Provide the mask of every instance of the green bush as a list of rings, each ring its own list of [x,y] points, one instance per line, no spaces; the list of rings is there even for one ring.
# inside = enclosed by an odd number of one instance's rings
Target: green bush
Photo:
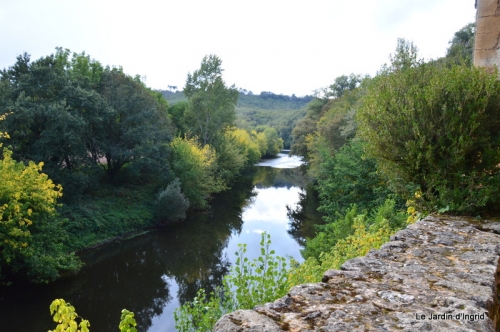
[[[180,179],[182,191],[189,200],[191,207],[198,209],[208,208],[208,200],[211,194],[223,191],[227,188],[223,180],[217,176],[218,165],[217,164],[217,156],[215,151],[212,146],[208,145],[201,146],[196,138],[184,138],[176,137],[170,144],[172,151],[172,155],[169,160],[171,168],[176,177]]]
[[[320,204],[319,211],[325,213],[325,221],[329,223],[334,221],[344,214],[352,204],[356,204],[359,212],[366,210],[371,211],[383,204],[387,197],[394,193],[387,187],[387,182],[377,170],[377,164],[375,158],[369,158],[365,156],[365,142],[355,138],[338,150],[333,156],[329,153],[327,148],[322,148],[323,160],[317,167],[318,184],[316,186],[320,199]],[[398,201],[399,207],[403,207],[403,202]]]
[[[448,210],[457,213],[476,213],[482,208],[498,200],[499,194],[500,134],[500,83],[497,72],[490,74],[485,69],[454,66],[448,68],[434,64],[421,64],[415,67],[383,72],[372,81],[364,105],[358,114],[361,135],[367,143],[367,150],[371,156],[375,157],[380,168],[392,182],[392,186],[409,198],[414,196],[415,192],[408,189],[413,184],[417,189],[416,204],[424,211]]]
[[[193,301],[185,304],[174,311],[174,318],[176,322],[175,328],[181,332],[207,332],[211,331],[217,320],[226,313],[231,311],[231,306],[228,306],[228,302],[224,301],[224,297],[221,293],[221,288],[219,288],[208,296],[202,287],[197,293]]]
[[[189,201],[184,195],[181,191],[180,182],[178,178],[176,178],[164,189],[159,192],[156,199],[154,209],[156,219],[163,222],[167,220],[173,222],[180,220],[186,219],[186,211],[189,207]]]
[[[246,250],[246,244],[239,244],[239,249],[237,253],[237,259],[229,274],[224,277],[223,286],[218,288],[208,296],[203,289],[199,290],[192,302],[186,303],[175,310],[174,315],[177,330],[181,332],[204,331],[212,331],[213,326],[223,314],[239,309],[250,309],[257,305],[272,301],[286,294],[289,289],[287,279],[289,271],[285,257],[276,256],[274,250],[270,250],[271,239],[269,234],[263,232],[260,243],[261,255],[251,261],[245,256]]]
[[[82,332],[89,332],[90,322],[84,319],[77,314],[74,306],[62,299],[55,299],[50,306],[50,312],[53,317],[54,322],[59,323],[54,330],[49,330],[49,332],[63,332],[67,331]],[[127,310],[128,309],[122,309],[119,327],[120,332],[137,332],[136,325],[137,325],[134,317],[134,313]]]
[[[232,298],[238,309],[251,309],[257,305],[272,301],[286,294],[288,290],[286,282],[288,271],[285,257],[275,256],[275,251],[269,249],[271,242],[270,234],[262,233],[260,244],[261,255],[258,258],[251,261],[245,256],[246,250],[246,244],[239,244],[239,249],[236,254],[237,258],[230,274],[224,280],[231,292]]]
[[[309,255],[305,262],[299,265],[297,262],[292,262],[292,268],[289,273],[287,282],[289,287],[305,283],[320,282],[325,271],[329,269],[339,269],[342,264],[346,261],[353,258],[365,255],[372,249],[378,249],[382,244],[386,243],[395,232],[406,225],[407,214],[397,210],[394,199],[387,199],[384,204],[377,208],[372,215],[364,214],[356,214],[355,209],[350,209],[340,222],[348,223],[350,234],[341,238],[337,238],[333,244],[323,244],[313,240],[313,247],[308,240],[306,245]],[[328,236],[337,236],[335,226],[325,231],[326,235],[324,238],[328,238]]]
[[[305,247],[301,252],[302,256],[306,259],[313,257],[317,260],[323,252],[329,252],[338,242],[351,236],[355,233],[356,229],[354,226],[357,218],[361,215],[364,215],[363,219],[367,228],[372,228],[372,230],[378,230],[381,224],[385,222],[390,230],[398,230],[406,226],[407,214],[399,210],[394,199],[386,199],[384,203],[376,208],[374,208],[372,213],[359,213],[356,205],[351,206],[343,216],[339,215],[336,220],[321,226],[317,226],[318,232],[314,238],[307,240]]]

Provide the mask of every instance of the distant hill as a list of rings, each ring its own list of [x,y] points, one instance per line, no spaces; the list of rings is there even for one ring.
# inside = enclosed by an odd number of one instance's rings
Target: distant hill
[[[236,122],[239,128],[253,129],[258,126],[263,125],[267,125],[276,128],[283,139],[285,143],[285,147],[288,148],[291,142],[291,132],[297,120],[305,116],[306,112],[304,107],[315,97],[309,96],[297,97],[294,95],[290,96],[264,91],[257,95],[240,88],[239,99],[236,108],[237,119]],[[170,105],[174,104],[180,101],[185,101],[186,99],[182,91],[176,91],[160,90],[163,95],[168,101]]]
[[[187,100],[184,95],[182,91],[176,91],[174,92],[166,90],[157,90],[161,92],[164,98],[168,100],[169,105],[172,105],[180,101],[185,101]]]
[[[314,98],[311,96],[297,97],[294,95],[291,96],[279,94],[275,94],[271,92],[264,91],[257,95],[240,88],[240,94],[237,106],[237,108],[243,109],[270,110],[296,110],[304,108],[307,103]],[[176,91],[160,90],[166,100],[167,99],[170,105],[174,104],[180,101],[185,101],[186,99],[182,91]]]

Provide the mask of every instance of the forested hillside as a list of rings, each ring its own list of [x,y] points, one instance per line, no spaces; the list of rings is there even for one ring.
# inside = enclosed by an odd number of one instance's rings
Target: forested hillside
[[[299,97],[295,96],[280,95],[264,91],[257,95],[244,89],[239,89],[239,97],[236,106],[236,126],[249,130],[256,129],[259,131],[259,126],[269,126],[275,128],[278,132],[279,136],[283,139],[285,148],[289,148],[291,143],[291,132],[298,119],[304,117],[306,113],[305,106],[314,98],[310,96]],[[161,90],[162,95],[167,99],[171,106],[179,102],[185,102],[186,98],[183,92],[172,88],[169,90]]]

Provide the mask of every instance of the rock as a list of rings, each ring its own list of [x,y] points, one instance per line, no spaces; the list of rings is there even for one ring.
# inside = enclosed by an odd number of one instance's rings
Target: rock
[[[276,323],[272,319],[251,310],[238,310],[234,312],[225,315],[214,325],[214,331],[219,331],[238,332],[242,331],[255,332],[277,332],[282,331]]]
[[[292,288],[287,296],[250,310],[240,310],[222,317],[215,326],[214,331],[425,331],[491,331],[500,330],[499,315],[500,308],[497,289],[499,282],[500,227],[495,223],[468,221],[463,218],[430,216],[397,233],[378,250],[372,250],[365,256],[349,260],[342,265],[341,270],[330,270],[325,272],[321,283],[300,285]]]

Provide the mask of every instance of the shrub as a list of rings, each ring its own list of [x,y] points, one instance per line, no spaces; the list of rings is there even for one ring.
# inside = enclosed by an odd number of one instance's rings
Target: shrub
[[[305,247],[301,252],[302,256],[306,259],[312,257],[319,259],[322,253],[328,252],[340,241],[353,235],[356,230],[356,220],[362,214],[366,227],[371,227],[372,230],[377,230],[386,223],[390,230],[398,230],[406,226],[407,214],[398,210],[395,199],[386,199],[384,203],[378,207],[373,209],[371,214],[367,213],[359,214],[356,204],[350,207],[346,212],[344,216],[339,215],[335,221],[316,227],[319,231],[314,238],[307,240]]]
[[[426,212],[444,209],[457,213],[472,213],[498,200],[499,194],[500,134],[500,83],[497,72],[490,74],[485,69],[460,66],[445,67],[434,64],[422,64],[411,68],[384,72],[375,78],[369,88],[364,105],[358,114],[361,135],[367,142],[367,152],[376,159],[380,168],[392,181],[392,186],[409,198],[413,196],[415,190],[409,190],[413,183],[421,193],[417,205]]]
[[[387,242],[394,233],[405,225],[406,214],[395,210],[395,204],[394,200],[388,199],[383,205],[379,207],[373,215],[359,214],[355,217],[346,215],[345,219],[352,219],[352,234],[344,238],[338,239],[333,246],[328,249],[323,247],[324,251],[316,255],[311,255],[300,265],[296,262],[292,262],[293,267],[290,271],[288,278],[288,286],[290,287],[304,283],[320,282],[325,271],[329,269],[339,269],[342,264],[346,261],[353,258],[365,255],[372,249],[377,249],[383,244]],[[351,210],[348,214],[353,214]]]
[[[57,279],[61,271],[72,272],[77,271],[81,264],[76,256],[66,253],[63,243],[67,240],[67,234],[63,227],[63,222],[56,212],[57,201],[62,195],[62,187],[53,183],[42,171],[43,163],[36,164],[31,161],[26,165],[12,159],[12,151],[7,148],[3,148],[3,158],[0,152],[0,266],[1,274],[17,275],[21,277],[25,277],[34,282],[47,282]]]
[[[239,249],[237,253],[237,259],[229,274],[224,277],[223,286],[218,288],[208,296],[203,289],[199,290],[193,301],[185,304],[175,310],[174,315],[177,330],[181,332],[204,331],[212,331],[213,326],[225,313],[239,309],[250,309],[257,305],[272,301],[286,294],[288,290],[287,276],[289,272],[285,257],[276,256],[274,250],[270,250],[271,241],[270,234],[262,233],[260,243],[261,255],[251,261],[245,256],[246,250],[246,244],[239,244]]]
[[[224,183],[216,174],[217,168],[217,158],[215,150],[208,144],[202,147],[195,138],[184,138],[176,137],[170,144],[172,151],[172,158],[169,160],[172,171],[180,180],[183,193],[189,200],[192,207],[201,209],[208,207],[208,200],[211,194],[219,192],[227,188]]]
[[[377,166],[376,159],[365,157],[365,143],[358,139],[353,139],[342,147],[332,156],[326,151],[323,152],[323,161],[317,167],[318,183],[316,187],[318,191],[320,199],[320,205],[319,210],[325,214],[325,221],[332,222],[345,213],[352,203],[356,203],[359,212],[366,210],[371,211],[383,204],[386,198],[393,193],[387,186],[387,182],[377,170]],[[404,206],[402,202],[398,201],[400,207]]]
[[[251,309],[257,305],[272,301],[286,294],[288,290],[286,281],[288,272],[286,260],[284,257],[276,256],[274,250],[270,250],[271,240],[270,234],[262,233],[260,244],[261,255],[256,259],[250,261],[245,257],[246,249],[246,244],[238,244],[239,248],[236,261],[229,275],[225,277],[225,282],[231,291],[233,300],[238,309]]]
[[[166,221],[166,220],[174,222],[180,220],[186,219],[186,211],[189,207],[189,201],[184,195],[181,191],[179,178],[175,178],[163,191],[162,189],[158,194],[155,203],[155,218],[160,221]]]
[[[48,332],[63,332],[67,331],[82,332],[89,332],[90,322],[84,319],[77,314],[75,308],[68,302],[63,299],[55,299],[50,306],[50,312],[53,317],[54,322],[58,323],[55,330],[51,330]],[[119,327],[120,332],[137,332],[136,325],[137,325],[134,317],[134,313],[127,310],[128,309],[122,309]],[[78,319],[80,323],[77,322]]]

